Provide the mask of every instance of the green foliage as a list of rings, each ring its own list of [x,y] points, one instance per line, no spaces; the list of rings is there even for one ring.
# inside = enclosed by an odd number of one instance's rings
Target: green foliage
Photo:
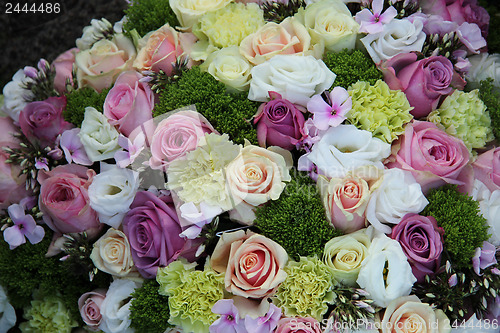
[[[240,144],[244,143],[244,139],[249,140],[252,144],[257,144],[257,140],[256,131],[249,120],[256,114],[259,103],[248,100],[246,93],[238,94],[227,94],[225,85],[212,77],[209,73],[203,72],[196,66],[184,72],[180,79],[168,86],[165,90],[161,92],[160,100],[153,111],[155,117],[159,116],[169,111],[194,104],[196,105],[196,110],[204,116],[220,134],[227,133],[233,142]]]
[[[110,275],[104,274],[97,274],[93,282],[89,281],[88,276],[84,275],[77,276],[72,267],[67,262],[58,260],[60,256],[46,258],[45,254],[52,239],[52,232],[46,228],[46,236],[40,243],[33,245],[28,242],[11,251],[7,242],[0,241],[0,283],[6,290],[12,305],[16,308],[23,308],[29,305],[34,291],[38,290],[40,298],[59,293],[63,301],[75,320],[81,321],[77,302],[82,293],[96,289],[109,286],[110,280]]]
[[[498,27],[500,24],[500,6],[497,1],[487,0],[479,0],[479,4],[487,10],[490,16],[489,28],[487,40],[488,50],[489,54],[496,53],[500,53],[500,34],[498,34]]]
[[[479,93],[479,97],[483,102],[486,106],[490,116],[491,120],[491,126],[496,140],[500,140],[500,90],[496,89],[491,78],[480,82]]]
[[[129,32],[135,29],[142,36],[146,35],[147,33],[158,29],[167,23],[172,27],[178,26],[179,24],[177,17],[169,5],[169,0],[133,0],[131,5],[125,10],[128,20],[124,25],[124,30]]]
[[[265,205],[257,209],[256,216],[255,225],[260,229],[261,233],[279,243],[287,251],[290,256],[296,260],[301,256],[308,256],[317,255],[321,257],[326,243],[332,238],[343,234],[338,230],[334,229],[326,219],[325,210],[315,184],[305,173],[293,170],[296,174],[292,175],[292,179],[288,184],[278,200],[270,201]]]
[[[105,99],[110,89],[111,88],[105,89],[100,93],[97,93],[94,89],[87,87],[75,90],[66,95],[67,100],[67,104],[63,114],[64,119],[78,127],[80,127],[84,119],[85,107],[94,107],[98,112],[103,112],[103,107]]]
[[[359,81],[366,81],[373,85],[377,82],[376,81],[383,78],[382,73],[377,68],[370,57],[359,50],[350,51],[346,49],[338,53],[329,52],[324,55],[323,60],[326,65],[331,71],[337,75],[333,86],[340,86],[346,89],[351,85]]]
[[[139,332],[152,333],[162,333],[172,325],[168,325],[169,315],[168,297],[158,294],[159,284],[154,280],[146,280],[142,286],[134,291],[132,295],[133,299],[130,308],[131,312],[130,317],[132,321],[131,326]]]
[[[483,242],[489,238],[488,231],[488,226],[485,218],[479,213],[479,203],[470,197],[457,191],[456,186],[447,185],[436,189],[432,190],[427,197],[429,203],[421,214],[425,216],[433,216],[436,220],[439,226],[444,229],[444,249],[448,254],[453,265],[458,268],[464,268],[471,265],[471,260],[475,253],[475,249],[482,246]]]

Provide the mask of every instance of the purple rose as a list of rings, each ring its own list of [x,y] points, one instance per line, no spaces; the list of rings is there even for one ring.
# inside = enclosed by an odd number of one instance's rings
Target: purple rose
[[[422,216],[412,213],[404,216],[402,220],[392,229],[391,237],[399,242],[411,265],[413,274],[417,278],[418,282],[422,282],[426,275],[434,274],[440,264],[441,254],[443,250],[442,237],[443,229],[438,227],[437,223],[434,217],[430,216]]]
[[[254,119],[254,123],[257,124],[257,134],[259,145],[263,147],[270,146],[278,146],[291,151],[295,146],[304,136],[303,129],[305,120],[300,108],[282,97],[279,93],[273,92],[269,92],[271,101],[261,104]]]
[[[50,97],[44,101],[37,101],[29,103],[21,112],[19,118],[19,124],[24,135],[31,141],[38,141],[42,147],[53,146],[56,140],[57,136],[66,130],[70,129],[74,126],[64,120],[62,114],[63,109],[66,107],[66,97]]]
[[[158,267],[165,267],[180,256],[185,250],[191,248],[185,239],[179,236],[182,231],[180,223],[171,196],[163,195],[157,196],[151,192],[147,191],[142,191],[137,193],[130,210],[125,217],[123,221],[123,230],[127,237],[130,243],[133,260],[140,273],[146,278],[155,278]]]
[[[400,90],[404,92],[410,104],[414,109],[410,112],[417,118],[427,116],[432,110],[436,109],[441,99],[449,95],[454,91],[453,87],[462,89],[466,83],[454,69],[453,65],[450,60],[442,56],[434,56],[417,61],[418,57],[416,53],[404,53],[395,56],[381,64],[380,67],[384,75],[384,79],[391,89],[396,90]]]

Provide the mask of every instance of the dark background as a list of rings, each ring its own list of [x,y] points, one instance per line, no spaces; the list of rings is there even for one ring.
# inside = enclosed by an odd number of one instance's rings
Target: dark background
[[[4,85],[10,81],[13,75],[18,69],[28,65],[36,67],[38,60],[43,57],[49,61],[53,60],[61,53],[75,46],[75,40],[82,36],[82,29],[89,24],[92,18],[105,18],[112,23],[120,20],[127,5],[126,0],[60,0],[36,1],[30,0],[8,1],[0,0],[0,95]],[[26,3],[31,4],[36,3],[37,7],[44,3],[59,3],[61,8],[60,13],[56,14],[38,13],[6,14],[6,5],[9,1],[14,5],[18,3],[22,6]]]

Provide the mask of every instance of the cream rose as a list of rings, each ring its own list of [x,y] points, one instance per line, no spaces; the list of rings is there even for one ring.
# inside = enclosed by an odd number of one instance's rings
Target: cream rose
[[[260,64],[278,54],[286,54],[311,55],[319,59],[322,55],[324,50],[324,46],[322,42],[315,43],[311,43],[311,38],[305,26],[294,17],[288,17],[279,24],[272,22],[267,23],[254,33],[246,37],[241,43],[239,49],[242,55],[251,63],[255,65]]]
[[[291,153],[288,151],[278,147],[271,147],[267,149],[252,145],[248,145],[241,150],[239,155],[226,167],[226,173],[227,183],[236,207],[235,206],[236,213],[233,217],[246,224],[251,224],[255,218],[254,208],[270,200],[277,200],[280,196],[285,187],[285,182],[292,180],[289,171],[293,164]]]
[[[382,333],[390,333],[394,332],[403,333],[446,333],[451,332],[451,328],[449,320],[442,310],[438,309],[434,310],[429,304],[421,302],[417,296],[411,295],[412,296],[401,297],[389,303],[384,313],[381,323],[381,327]]]
[[[337,282],[350,286],[355,286],[361,266],[362,262],[368,254],[368,250],[371,242],[369,237],[365,232],[365,230],[359,230],[359,231],[342,236],[336,237],[327,242],[324,249],[323,260]]]
[[[212,255],[210,262],[213,269],[218,272],[225,272],[225,284],[226,290],[237,296],[242,296],[248,298],[262,298],[273,293],[277,288],[285,279],[287,275],[283,269],[288,261],[288,254],[279,244],[268,238],[250,231],[245,232],[239,229],[239,231],[228,233],[224,233],[217,244]]]
[[[237,46],[226,47],[210,54],[205,61],[200,67],[203,70],[208,72],[217,80],[225,84],[230,90],[239,91],[247,91],[249,88],[251,77],[251,70],[253,66],[241,55]]]
[[[233,0],[169,0],[170,6],[176,15],[182,27],[187,28],[191,28],[198,20],[201,16],[207,12],[214,11],[222,8],[229,4]]]
[[[132,65],[136,55],[135,47],[131,40],[122,34],[116,34],[111,40],[105,39],[100,40],[94,44],[91,48],[77,53],[75,57],[75,63],[78,68],[76,73],[79,87],[90,86],[99,92],[103,89],[111,86],[121,72],[132,69]]]
[[[95,266],[100,270],[111,275],[121,277],[134,277],[139,278],[140,276],[134,265],[131,253],[129,241],[126,236],[122,231],[113,228],[109,228],[105,234],[94,243],[90,257]]]
[[[346,5],[340,0],[322,0],[309,5],[304,9],[298,9],[297,17],[304,25],[308,30],[313,42],[316,43],[323,41],[325,46],[328,51],[339,52],[346,48],[349,49],[354,49],[359,28],[359,24],[355,21]]]

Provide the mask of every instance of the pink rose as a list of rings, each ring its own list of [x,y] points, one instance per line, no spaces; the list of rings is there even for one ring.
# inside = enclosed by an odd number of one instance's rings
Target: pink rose
[[[474,178],[477,179],[486,185],[490,191],[500,190],[500,146],[482,153],[472,165],[474,172]]]
[[[54,146],[57,136],[63,133],[64,131],[73,128],[72,124],[65,121],[62,115],[62,111],[66,106],[66,97],[50,97],[44,101],[37,101],[29,103],[26,106],[21,112],[19,118],[19,124],[24,135],[32,142],[38,141],[42,147],[51,146],[55,148]]]
[[[228,233],[224,233],[217,244],[211,258],[210,264],[215,271],[220,272],[225,272],[225,284],[226,290],[237,296],[242,296],[248,298],[262,298],[273,293],[285,279],[287,275],[283,269],[288,261],[288,254],[279,244],[268,238],[250,231],[239,230],[239,231]]]
[[[51,229],[57,233],[74,233],[86,231],[95,231],[101,227],[96,213],[90,206],[88,193],[88,189],[95,174],[93,170],[75,164],[59,166],[50,171],[41,171],[38,178],[41,185],[40,191],[39,202],[40,209],[44,213],[43,218],[45,222]]]
[[[188,110],[175,113],[162,120],[157,126],[153,134],[151,141],[151,152],[152,156],[149,161],[151,168],[156,169],[161,169],[168,166],[174,160],[184,156],[188,152],[196,149],[207,133],[217,133],[207,119],[197,112]]]
[[[393,145],[393,155],[389,157],[389,162],[386,166],[390,168],[396,167],[411,171],[416,180],[421,186],[424,193],[433,188],[438,187],[447,183],[461,185],[464,183],[457,179],[461,171],[467,164],[469,160],[469,151],[463,142],[441,130],[435,124],[425,121],[414,121],[405,127],[405,132]]]
[[[410,112],[417,118],[427,116],[432,110],[436,109],[441,100],[453,92],[453,86],[462,90],[466,83],[454,69],[453,65],[450,60],[442,56],[434,56],[417,61],[418,57],[416,53],[402,53],[391,58],[380,65],[380,68],[384,74],[384,79],[391,89],[396,90],[400,90],[404,92],[410,104],[414,109]]]
[[[87,292],[80,296],[78,300],[78,305],[81,316],[85,324],[87,324],[92,331],[97,331],[100,324],[102,320],[101,311],[101,305],[104,299],[107,291],[100,289],[91,292]]]
[[[142,40],[146,40],[146,45],[139,50],[137,57],[134,63],[134,67],[141,71],[144,70],[150,70],[158,73],[161,70],[170,76],[172,72],[172,65],[175,64],[177,58],[184,54],[189,53],[189,50],[196,41],[196,37],[191,33],[180,33],[178,32],[167,24],[166,24],[159,29],[146,35]],[[188,61],[188,67],[191,67],[192,62]]]
[[[128,71],[122,73],[117,79],[113,87],[107,95],[104,103],[103,112],[105,116],[109,119],[109,123],[114,126],[124,135],[128,137],[138,127],[144,123],[152,119],[152,111],[154,107],[154,94],[147,83],[138,81],[143,76],[134,71]]]
[[[310,317],[303,318],[301,317],[295,317],[293,318],[281,318],[278,323],[275,333],[321,333],[322,331],[320,323],[317,320]]]
[[[77,48],[73,48],[68,50],[61,54],[53,61],[52,65],[56,72],[54,80],[54,86],[55,90],[61,94],[66,93],[66,82],[68,78],[72,84],[73,80],[72,74],[73,72],[73,66],[75,62],[75,54],[79,51]]]

